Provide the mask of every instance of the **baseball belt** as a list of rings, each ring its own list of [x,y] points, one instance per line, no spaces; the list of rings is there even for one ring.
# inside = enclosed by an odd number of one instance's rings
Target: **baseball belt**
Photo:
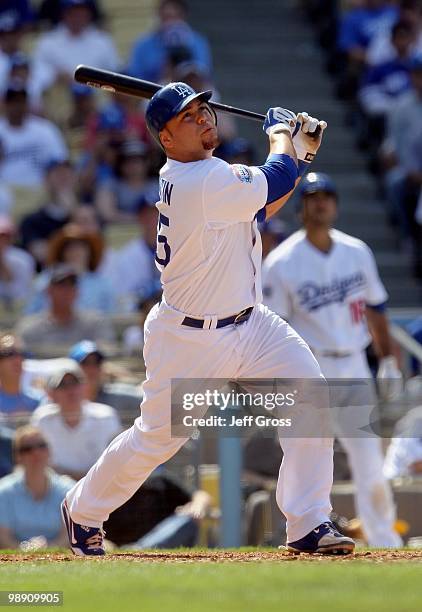
[[[225,318],[220,319],[217,321],[216,328],[221,328],[225,327],[229,325],[237,325],[246,322],[249,318],[252,312],[253,307],[249,307],[236,314]],[[198,319],[186,316],[183,320],[181,324],[185,326],[201,329],[204,329],[205,319]]]

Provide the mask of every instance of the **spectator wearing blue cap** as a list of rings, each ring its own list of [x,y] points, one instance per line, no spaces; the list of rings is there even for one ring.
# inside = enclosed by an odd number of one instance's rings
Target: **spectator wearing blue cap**
[[[37,188],[41,186],[43,177],[43,168],[50,158],[66,159],[68,155],[67,148],[59,129],[49,120],[29,114],[28,105],[28,93],[24,82],[17,80],[9,83],[3,99],[4,103],[4,116],[0,118],[0,139],[3,157],[0,169],[0,179],[10,185],[28,188]]]
[[[136,221],[139,201],[153,190],[158,191],[157,180],[148,178],[148,157],[149,149],[147,145],[141,141],[132,140],[124,142],[118,152],[114,170],[114,177],[102,183],[99,187],[95,201],[95,205],[101,218],[106,222],[119,223]]]
[[[53,30],[42,35],[39,40],[34,52],[34,59],[37,64],[41,65],[43,70],[49,71],[51,85],[58,80],[68,83],[72,80],[74,71],[78,64],[87,64],[109,70],[116,70],[120,64],[116,48],[111,36],[94,25],[93,18],[92,3],[88,0],[62,0],[62,14],[61,21]]]
[[[155,264],[156,236],[158,217],[158,211],[154,203],[158,200],[158,194],[150,193],[143,197],[138,203],[137,219],[139,230],[139,236],[131,240],[115,252],[111,258],[107,271],[113,284],[118,292],[118,299],[120,303],[120,309],[127,311],[134,311],[139,301],[149,294],[159,285],[159,273]]]
[[[69,222],[71,213],[77,208],[78,203],[76,193],[76,172],[68,159],[53,159],[48,160],[44,167],[44,185],[43,202],[39,208],[30,212],[22,217],[19,228],[19,233],[22,245],[35,259],[38,271],[46,265],[48,241],[52,234]]]
[[[140,389],[134,385],[129,383],[108,381],[107,362],[105,353],[99,347],[96,343],[89,340],[83,340],[70,348],[68,356],[79,364],[85,376],[85,398],[91,401],[109,405],[116,409],[121,419],[129,424],[138,415],[142,396]]]
[[[206,39],[187,24],[187,4],[182,0],[160,0],[158,7],[158,27],[140,38],[134,43],[129,60],[128,67],[129,74],[139,78],[159,82],[164,79],[170,54],[175,48],[187,48],[193,60],[197,61],[204,65],[210,74],[212,62],[209,45]]]

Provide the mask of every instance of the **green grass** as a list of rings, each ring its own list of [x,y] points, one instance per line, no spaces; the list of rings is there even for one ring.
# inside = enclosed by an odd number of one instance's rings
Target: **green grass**
[[[0,590],[60,590],[64,592],[64,610],[79,612],[89,611],[100,612],[163,611],[216,612],[264,612],[273,610],[318,612],[329,609],[335,611],[415,611],[420,608],[422,599],[421,565],[417,563],[368,563],[364,561],[336,562],[309,562],[297,560],[291,562],[207,563],[140,563],[123,560],[111,560],[107,563],[88,560],[72,560],[61,562],[33,560],[25,563],[3,564],[0,569]]]

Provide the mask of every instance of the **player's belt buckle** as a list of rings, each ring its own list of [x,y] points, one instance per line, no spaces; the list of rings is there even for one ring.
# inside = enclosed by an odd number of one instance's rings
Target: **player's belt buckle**
[[[240,319],[245,315],[248,309],[245,309],[243,310],[237,314],[235,318],[233,324],[234,322],[234,326],[235,325],[242,322]]]

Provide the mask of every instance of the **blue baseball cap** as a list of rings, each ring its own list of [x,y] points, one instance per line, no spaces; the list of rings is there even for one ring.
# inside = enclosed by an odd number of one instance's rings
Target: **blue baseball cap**
[[[320,192],[325,192],[337,196],[337,190],[335,185],[331,177],[324,173],[320,172],[309,172],[303,179],[300,184],[300,194],[302,197],[306,195],[315,193]]]
[[[202,100],[208,102],[214,93],[210,90],[197,93],[195,90],[185,83],[181,82],[175,82],[167,85],[156,92],[147,105],[146,114],[146,120],[149,131],[160,145],[159,133],[170,120],[178,114],[188,105],[195,100]]]
[[[88,340],[82,340],[76,344],[71,347],[69,351],[68,357],[73,360],[80,364],[90,355],[95,354],[99,356],[102,360],[104,357],[104,355],[95,342]]]

